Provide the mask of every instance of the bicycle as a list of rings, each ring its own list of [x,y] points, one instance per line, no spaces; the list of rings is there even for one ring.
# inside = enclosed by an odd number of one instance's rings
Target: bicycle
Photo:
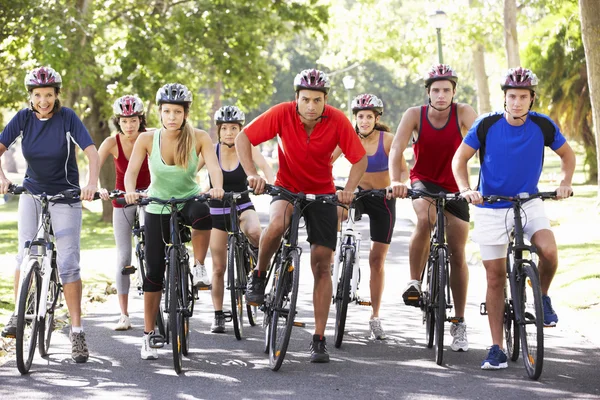
[[[240,229],[239,220],[239,211],[237,208],[237,200],[251,191],[247,190],[242,192],[226,192],[223,198],[223,202],[230,201],[230,221],[228,232],[227,270],[228,274],[227,288],[230,292],[231,298],[231,311],[225,314],[227,319],[233,320],[235,337],[241,341],[243,334],[243,318],[244,298],[249,274],[252,273],[257,262],[256,256],[250,247],[249,241]],[[246,312],[249,325],[256,326],[255,318],[256,314],[255,307],[246,303]]]
[[[428,348],[435,347],[436,363],[441,366],[443,362],[444,336],[444,326],[446,321],[454,323],[455,319],[448,317],[448,311],[452,309],[449,278],[449,250],[446,241],[444,208],[447,201],[466,201],[457,193],[447,193],[441,192],[436,194],[418,190],[408,190],[408,196],[412,199],[422,198],[432,199],[436,209],[436,223],[430,238],[430,248],[426,267],[421,274],[421,282],[426,282],[419,300],[419,304],[423,314],[423,320],[426,330],[426,344]]]
[[[189,319],[193,314],[195,301],[198,297],[198,290],[193,284],[189,264],[189,256],[185,243],[191,241],[191,232],[189,228],[181,223],[178,206],[191,201],[206,201],[211,197],[207,194],[181,199],[172,198],[167,200],[150,197],[140,198],[136,204],[140,206],[144,206],[150,203],[157,203],[169,208],[170,212],[169,228],[170,232],[170,242],[166,249],[166,260],[164,294],[165,311],[168,315],[168,320],[164,335],[154,333],[150,338],[150,346],[156,348],[162,348],[166,342],[172,345],[174,368],[177,374],[181,373],[183,355],[187,356],[189,349]]]
[[[263,321],[263,326],[265,330],[265,352],[269,353],[270,368],[274,371],[279,370],[285,358],[293,326],[304,327],[305,323],[295,322],[296,308],[299,286],[300,258],[302,251],[298,244],[298,232],[303,209],[309,206],[311,202],[319,201],[337,206],[337,195],[317,195],[291,192],[284,188],[266,184],[264,193],[273,196],[280,196],[292,204],[293,210],[290,224],[281,241],[281,245],[277,251],[268,271],[267,278],[270,288],[260,309],[264,312]]]
[[[333,266],[332,275],[333,301],[336,308],[336,316],[334,338],[334,343],[336,348],[340,348],[342,343],[345,330],[346,317],[349,303],[354,302],[359,305],[366,306],[371,306],[371,302],[361,300],[358,295],[358,286],[360,279],[360,245],[362,238],[361,232],[354,230],[354,225],[356,221],[356,203],[360,198],[368,196],[385,198],[387,191],[386,189],[374,189],[372,190],[361,190],[356,192],[356,197],[348,208],[348,213],[346,229],[339,229],[336,249]]]
[[[507,283],[504,289],[504,333],[508,358],[515,362],[519,359],[519,345],[523,355],[524,365],[529,378],[536,380],[540,377],[543,367],[544,344],[543,327],[543,307],[538,268],[536,264],[537,250],[534,245],[525,243],[524,236],[523,218],[521,214],[523,204],[537,198],[543,199],[556,199],[556,192],[539,192],[535,194],[521,193],[516,196],[483,196],[484,201],[491,203],[502,201],[509,201],[514,214],[514,226],[509,235],[509,241],[506,260],[506,269]],[[483,302],[480,311],[483,316],[488,313]],[[524,256],[525,252],[529,253],[529,257]]]
[[[10,185],[8,192],[16,195],[27,194],[37,197],[41,205],[40,222],[38,230],[39,237],[26,242],[21,265],[21,278],[18,290],[17,299],[16,359],[18,371],[22,374],[27,374],[30,370],[37,342],[39,352],[42,357],[47,356],[53,332],[55,328],[55,309],[62,307],[62,297],[63,289],[59,277],[56,259],[55,243],[49,207],[50,203],[62,199],[79,199],[80,189],[69,189],[52,196],[45,193],[38,195],[31,195],[23,186]],[[100,198],[96,192],[95,199]]]

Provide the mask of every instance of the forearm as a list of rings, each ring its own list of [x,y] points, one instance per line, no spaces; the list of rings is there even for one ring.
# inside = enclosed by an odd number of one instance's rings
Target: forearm
[[[253,176],[257,175],[257,171],[252,157],[252,145],[244,132],[241,132],[236,138],[235,142],[236,146],[236,150],[241,165],[248,176]]]
[[[408,178],[408,170],[404,159],[403,154],[405,147],[395,140],[390,151],[389,158],[389,167],[390,177],[391,181],[402,182],[406,181]]]
[[[576,157],[574,152],[568,152],[565,156],[561,158],[561,171],[562,175],[561,186],[572,186],[572,180],[575,169],[576,163]]]
[[[99,156],[97,151],[94,147],[90,149],[86,149],[85,153],[86,153],[88,159],[89,165],[89,169],[88,186],[97,186],[98,184],[99,173],[100,169],[100,165]]]
[[[367,169],[368,161],[366,154],[360,161],[352,165],[349,174],[348,180],[345,187],[345,191],[353,192],[357,187],[360,180]]]
[[[207,168],[213,188],[223,189],[223,177],[221,168],[217,165],[207,164]]]
[[[468,167],[467,162],[459,159],[455,158],[452,163],[452,167],[453,173],[460,192],[467,188],[470,188],[468,172]]]

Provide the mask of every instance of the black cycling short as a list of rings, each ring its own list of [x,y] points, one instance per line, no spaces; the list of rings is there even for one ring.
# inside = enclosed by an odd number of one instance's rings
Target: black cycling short
[[[451,214],[464,221],[468,222],[470,221],[469,204],[465,201],[448,201],[445,206],[445,210]],[[435,184],[429,182],[423,181],[416,181],[411,184],[412,189],[417,190],[421,190],[436,194],[442,192],[449,193],[449,191]]]
[[[370,229],[370,236],[372,241],[381,243],[390,244],[392,237],[396,219],[396,212],[395,207],[396,203],[396,199],[386,199],[381,197],[371,196],[367,195],[358,199],[355,206],[356,212],[356,220],[360,220],[359,216],[363,214],[369,215]]]
[[[227,207],[218,207],[224,204],[211,203],[212,228],[215,229],[221,230],[226,232],[231,229],[230,226],[230,211],[229,204],[227,204]],[[238,213],[241,216],[242,213],[249,210],[256,210],[252,202],[249,198],[247,202],[237,203]]]
[[[335,251],[337,239],[337,207],[331,204],[314,201],[310,201],[304,200],[301,205],[308,235],[307,241],[312,245],[322,245]],[[282,196],[274,196],[272,202],[279,201],[289,201]]]
[[[145,250],[146,278],[143,283],[143,290],[149,292],[157,292],[162,290],[163,286],[165,270],[165,242],[170,244],[170,230],[169,226],[170,214],[151,214],[145,211]],[[198,230],[209,230],[213,227],[208,205],[204,202],[189,201],[183,208],[180,213],[184,224]]]

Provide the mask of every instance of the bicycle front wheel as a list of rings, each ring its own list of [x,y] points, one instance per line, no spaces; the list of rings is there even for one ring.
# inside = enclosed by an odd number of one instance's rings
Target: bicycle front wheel
[[[46,316],[40,320],[39,329],[38,348],[41,356],[44,357],[48,354],[48,350],[50,345],[52,334],[55,327],[55,310],[57,305],[60,305],[61,291],[61,287],[59,282],[58,271],[56,267],[53,267],[51,274],[46,302]]]
[[[534,263],[524,263],[521,267],[521,275],[517,277],[517,288],[518,292],[517,303],[520,307],[521,313],[521,318],[519,322],[519,327],[524,364],[528,375],[531,379],[537,380],[541,376],[543,365],[544,342],[543,329],[543,314],[542,297],[538,273]]]
[[[169,289],[169,326],[171,338],[174,367],[177,374],[181,373],[182,367],[182,340],[183,320],[181,311],[183,307],[181,282],[179,278],[179,273],[180,267],[176,246],[169,247]]]
[[[437,266],[433,258],[430,256],[426,267],[427,281],[426,290],[422,291],[421,307],[423,311],[423,320],[425,324],[426,332],[426,345],[429,349],[433,347],[435,334],[435,325],[436,317],[435,317],[433,300],[437,289]]]
[[[16,349],[16,354],[17,368],[21,374],[26,374],[29,372],[35,352],[38,333],[38,323],[37,314],[40,297],[41,279],[39,273],[40,267],[38,261],[33,261],[28,264],[28,272],[21,284],[21,289],[18,303],[17,314]]]
[[[291,251],[286,259],[278,267],[275,278],[276,284],[275,296],[270,324],[270,344],[269,352],[270,366],[273,371],[277,371],[281,367],[287,350],[296,312],[296,306],[299,283],[299,274],[300,270],[299,255],[297,251]]]
[[[337,286],[337,291],[335,299],[336,313],[336,317],[334,339],[336,348],[340,348],[343,339],[348,306],[350,299],[350,290],[354,260],[354,249],[348,248],[344,251],[343,258],[343,267],[340,280]]]
[[[518,326],[515,321],[514,304],[512,298],[508,297],[507,288],[505,288],[505,302],[504,325],[504,333],[507,357],[513,361],[517,361],[520,349],[519,344],[520,338]]]
[[[446,284],[447,280],[446,271],[447,256],[445,248],[439,248],[437,255],[437,285],[435,301],[435,340],[436,362],[438,365],[442,365],[443,361],[444,333],[444,327],[446,319]]]
[[[243,268],[243,263],[238,243],[238,239],[234,235],[230,235],[228,239],[228,254],[227,261],[228,283],[230,293],[231,305],[231,313],[235,335],[236,339],[241,340],[243,336],[243,289],[240,281]]]

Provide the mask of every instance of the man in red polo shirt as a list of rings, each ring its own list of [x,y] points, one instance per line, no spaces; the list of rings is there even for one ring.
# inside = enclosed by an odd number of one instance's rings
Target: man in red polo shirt
[[[296,193],[301,192],[309,194],[331,194],[336,192],[333,180],[331,155],[338,145],[352,166],[347,183],[343,191],[337,191],[339,202],[350,204],[359,181],[367,166],[366,153],[350,122],[343,112],[326,104],[330,83],[327,75],[317,69],[303,70],[294,78],[295,101],[276,105],[250,123],[236,138],[236,147],[239,159],[248,177],[248,183],[257,195],[263,192],[265,180],[258,175],[251,156],[252,147],[278,136],[279,167],[275,184]],[[315,321],[315,332],[311,346],[311,362],[329,362],[329,357],[325,345],[324,333],[327,321],[332,294],[330,264],[336,244],[337,208],[331,204],[313,203],[303,211],[308,233],[308,241],[311,245],[311,266],[315,280],[313,298]],[[267,268],[291,219],[292,207],[290,203],[281,198],[274,198],[271,204],[269,225],[263,230],[259,248],[258,267],[249,280],[246,298],[249,303],[263,304]]]

